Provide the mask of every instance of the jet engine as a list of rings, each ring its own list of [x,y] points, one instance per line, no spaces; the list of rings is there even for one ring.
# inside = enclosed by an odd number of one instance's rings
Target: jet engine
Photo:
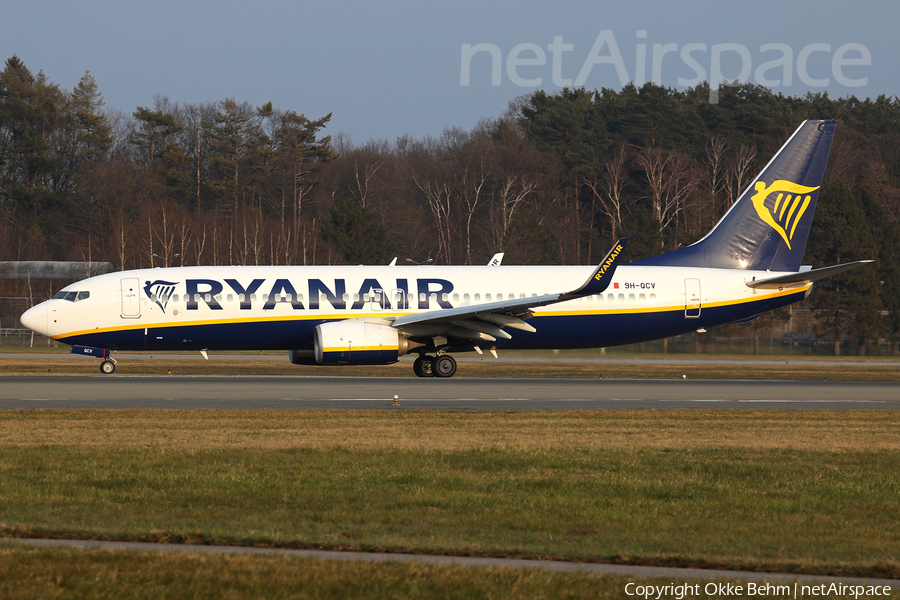
[[[390,326],[375,324],[357,320],[345,320],[318,325],[315,330],[314,347],[316,363],[321,364],[390,364],[398,361],[399,356],[407,354],[414,348],[423,345],[411,341]]]

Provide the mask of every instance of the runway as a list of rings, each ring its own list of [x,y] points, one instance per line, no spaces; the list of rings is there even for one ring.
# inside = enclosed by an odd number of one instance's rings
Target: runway
[[[493,410],[582,410],[708,408],[754,409],[900,409],[900,382],[709,380],[514,379],[431,379],[380,377],[304,377],[298,376],[232,377],[210,376],[184,377],[114,376],[0,377],[0,409],[140,408],[179,409],[352,409],[488,411]]]

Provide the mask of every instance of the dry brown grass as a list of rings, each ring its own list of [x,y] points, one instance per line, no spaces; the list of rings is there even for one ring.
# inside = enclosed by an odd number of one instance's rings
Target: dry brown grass
[[[633,363],[598,362],[570,362],[565,357],[533,362],[502,362],[487,358],[476,362],[463,361],[459,363],[458,377],[491,378],[540,378],[677,379],[685,375],[692,379],[848,380],[869,381],[900,381],[900,363],[889,361],[878,364],[859,364],[854,361],[823,360],[813,364],[798,365],[789,357],[779,357],[767,364],[754,364],[749,362],[684,364],[657,363],[637,360]],[[117,374],[190,376],[197,375],[262,375],[380,377],[414,377],[410,361],[385,366],[338,366],[324,367],[291,365],[287,360],[218,360],[213,355],[209,361],[189,359],[179,355],[154,354],[152,359],[117,354]],[[11,376],[34,375],[98,375],[101,361],[64,355],[48,359],[9,358],[0,354],[0,375]],[[806,356],[795,360],[807,360]]]
[[[686,409],[676,410],[581,411],[451,412],[421,411],[356,411],[334,410],[294,411],[255,410],[245,411],[132,409],[128,410],[17,410],[0,413],[0,446],[51,446],[188,449],[245,448],[271,449],[339,447],[358,450],[401,449],[449,451],[494,448],[534,450],[564,447],[588,449],[641,447],[659,449],[726,448],[836,450],[841,451],[900,450],[900,438],[897,434],[898,418],[895,411],[799,411]]]

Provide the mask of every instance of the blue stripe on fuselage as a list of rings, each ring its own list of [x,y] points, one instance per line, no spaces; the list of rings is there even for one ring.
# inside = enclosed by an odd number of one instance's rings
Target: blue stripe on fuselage
[[[715,307],[703,307],[699,318],[686,319],[684,309],[654,312],[547,315],[538,314],[527,321],[537,329],[536,334],[511,330],[513,340],[495,345],[509,349],[551,349],[603,347],[633,343],[677,335],[712,326],[729,323],[802,300],[806,295],[805,290],[796,293],[762,300]],[[292,319],[284,320],[198,324],[103,331],[59,338],[64,343],[128,351],[141,350],[197,350],[207,348],[226,350],[283,350],[311,348],[315,327],[327,319]]]

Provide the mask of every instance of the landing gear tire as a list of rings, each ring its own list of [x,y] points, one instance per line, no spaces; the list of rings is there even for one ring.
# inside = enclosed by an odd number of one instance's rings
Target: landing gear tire
[[[457,367],[457,363],[453,357],[447,355],[443,355],[435,358],[433,361],[432,371],[434,376],[447,378],[451,377],[456,373]]]
[[[413,368],[415,374],[419,377],[434,377],[433,368],[433,361],[432,357],[424,356],[419,356],[414,362]]]
[[[108,360],[104,360],[100,365],[100,369],[102,373],[107,375],[115,373],[115,365],[112,361]]]

